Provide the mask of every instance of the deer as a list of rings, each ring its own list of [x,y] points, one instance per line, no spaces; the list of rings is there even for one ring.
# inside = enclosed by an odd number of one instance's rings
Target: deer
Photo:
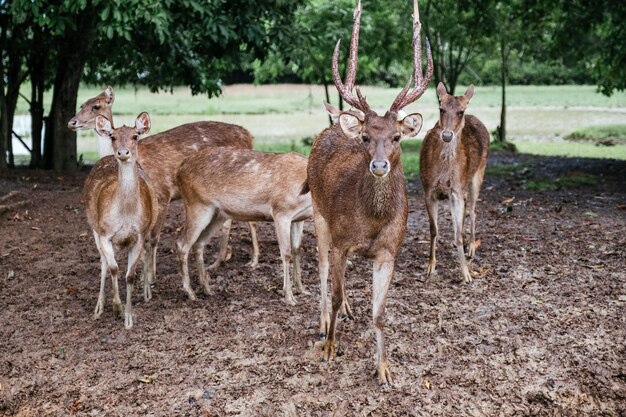
[[[440,106],[440,117],[434,127],[427,132],[420,151],[420,177],[423,188],[430,229],[430,251],[427,272],[429,276],[435,271],[438,228],[438,202],[448,197],[454,232],[454,241],[460,265],[462,279],[468,284],[473,281],[466,261],[465,246],[469,258],[474,257],[478,242],[475,237],[476,221],[476,206],[487,163],[489,143],[490,139],[488,131],[484,125],[477,117],[464,114],[474,93],[474,86],[470,85],[463,96],[453,96],[448,94],[444,83],[438,83],[437,94]],[[469,210],[470,239],[468,243],[465,237],[465,228],[464,221]]]
[[[388,292],[393,276],[395,259],[405,234],[408,215],[407,188],[402,169],[400,141],[403,136],[417,136],[422,124],[422,117],[419,113],[403,114],[401,110],[421,97],[432,78],[433,66],[429,43],[426,38],[427,65],[426,74],[422,72],[421,25],[419,18],[417,0],[415,0],[413,23],[413,56],[414,74],[382,117],[372,110],[358,87],[353,92],[357,68],[361,5],[360,0],[355,9],[346,80],[344,85],[339,74],[338,59],[341,39],[337,42],[332,58],[332,72],[335,85],[344,101],[351,106],[352,110],[340,111],[327,103],[326,107],[331,116],[338,119],[338,123],[324,130],[314,138],[307,173],[307,186],[312,196],[313,218],[317,240],[321,298],[320,337],[325,338],[322,360],[327,363],[335,356],[337,316],[339,310],[346,306],[345,279],[346,259],[350,253],[373,259],[372,315],[377,347],[376,359],[378,380],[381,385],[391,385],[392,378],[388,363],[384,338],[384,315]],[[330,272],[332,283],[332,312],[328,307],[328,278]]]
[[[139,142],[140,163],[144,171],[151,179],[158,196],[160,210],[157,225],[153,230],[152,258],[154,262],[153,271],[156,271],[156,252],[160,234],[170,202],[181,197],[175,182],[176,171],[184,159],[205,147],[230,147],[252,149],[253,138],[248,130],[240,126],[226,123],[209,121],[185,124],[151,136]],[[112,86],[108,86],[102,93],[88,100],[81,105],[80,110],[68,123],[68,128],[75,130],[95,129],[95,121],[98,115],[105,116],[113,125],[112,108],[115,98]],[[211,271],[217,269],[219,265],[230,258],[228,242],[232,221],[227,221],[224,225],[218,257],[210,267]],[[259,247],[255,223],[249,222],[253,251],[249,265],[253,268],[258,265]],[[96,128],[99,157],[114,154],[109,136],[100,136]]]
[[[114,130],[106,116],[98,115],[95,120],[95,125],[99,135],[110,137],[115,156],[108,156],[99,160],[89,174],[84,185],[84,197],[88,224],[92,229],[95,242],[101,258],[101,277],[99,294],[93,318],[98,319],[104,310],[105,284],[107,273],[111,276],[113,288],[113,308],[116,315],[121,314],[121,304],[118,285],[118,265],[115,258],[116,250],[129,248],[126,276],[126,303],[124,313],[125,328],[129,329],[133,326],[132,305],[132,291],[135,279],[135,271],[145,243],[146,254],[151,254],[151,233],[156,224],[159,213],[157,194],[148,178],[139,165],[139,154],[138,137],[150,131],[150,119],[148,114],[144,112],[137,116],[134,127],[123,126]],[[150,279],[144,279],[144,298],[147,302],[151,297]],[[149,275],[154,273],[149,257],[144,267]]]
[[[253,221],[274,221],[283,267],[283,285],[284,301],[291,306],[296,304],[294,293],[307,293],[302,285],[299,255],[304,221],[312,216],[311,199],[309,192],[302,193],[307,176],[307,158],[296,153],[279,154],[265,153],[244,149],[207,147],[188,158],[180,165],[176,178],[181,194],[185,213],[184,231],[177,243],[179,263],[184,289],[192,300],[196,298],[189,282],[188,259],[190,251],[194,249],[199,278],[205,293],[210,293],[208,274],[205,270],[203,258],[204,247],[226,220]],[[290,263],[293,259],[293,290],[290,275]]]

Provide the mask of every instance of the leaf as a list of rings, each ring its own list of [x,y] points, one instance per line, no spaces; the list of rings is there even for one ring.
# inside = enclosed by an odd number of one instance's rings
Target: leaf
[[[428,378],[424,378],[423,381],[423,387],[428,390],[432,389],[431,388],[431,385],[429,380]]]
[[[147,384],[152,384],[156,382],[156,378],[154,377],[148,376],[144,376],[139,378],[138,377],[137,381]]]
[[[7,275],[7,280],[13,280],[15,278],[15,274],[13,270],[10,270]]]
[[[513,197],[508,198],[500,202],[501,205],[508,205],[512,203],[515,199],[514,195]]]

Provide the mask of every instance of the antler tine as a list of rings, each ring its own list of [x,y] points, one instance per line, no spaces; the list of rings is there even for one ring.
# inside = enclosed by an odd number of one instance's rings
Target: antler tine
[[[353,28],[351,40],[348,66],[345,85],[342,81],[339,72],[338,63],[339,51],[341,40],[338,40],[333,54],[332,63],[332,68],[333,78],[337,89],[344,100],[352,106],[363,111],[367,111],[369,107],[365,101],[361,96],[355,97],[352,92],[354,86],[358,64],[358,42],[360,26],[361,9],[361,1],[359,0],[355,9],[353,17]]]
[[[433,63],[429,40],[427,37],[425,42],[426,46],[427,63],[426,76],[423,75],[422,66],[421,26],[419,16],[418,1],[414,0],[413,27],[413,36],[412,40],[413,50],[413,56],[414,76],[409,79],[409,82],[394,101],[391,108],[392,111],[398,111],[420,98],[426,90],[432,76],[433,70]],[[410,93],[408,90],[411,83],[411,78],[414,78],[414,88]]]

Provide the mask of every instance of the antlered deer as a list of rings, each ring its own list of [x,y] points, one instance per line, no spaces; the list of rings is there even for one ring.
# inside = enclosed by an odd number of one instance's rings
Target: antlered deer
[[[164,132],[153,135],[139,142],[139,152],[141,166],[151,179],[159,200],[160,209],[159,218],[153,232],[153,258],[156,262],[156,248],[170,201],[181,198],[175,183],[176,172],[182,161],[204,147],[228,147],[252,149],[253,136],[244,127],[220,122],[196,122],[182,125]],[[82,104],[80,110],[68,123],[68,127],[73,130],[85,130],[95,128],[96,117],[101,114],[113,123],[111,110],[115,97],[112,87],[108,86],[104,92]],[[231,221],[227,221],[225,227],[218,258],[210,268],[215,269],[220,263],[228,259],[228,239]],[[114,154],[109,136],[102,136],[98,135],[97,143],[100,157]],[[258,264],[259,250],[255,224],[250,223],[253,253],[250,265],[254,267]]]
[[[436,260],[438,201],[449,197],[454,231],[454,239],[460,264],[462,278],[469,284],[472,280],[465,257],[464,246],[466,242],[464,230],[464,220],[467,209],[469,209],[470,225],[470,240],[468,246],[468,256],[473,258],[477,245],[475,238],[476,215],[475,208],[487,163],[489,143],[489,133],[481,121],[473,115],[465,115],[466,109],[474,93],[474,86],[471,84],[463,96],[452,96],[448,94],[443,83],[439,83],[437,89],[440,105],[440,117],[433,129],[429,130],[422,144],[420,156],[420,174],[430,226],[430,254],[427,272],[429,275],[435,270]],[[465,205],[466,193],[469,201]]]
[[[392,278],[395,258],[405,233],[408,213],[407,190],[401,163],[400,139],[404,136],[415,136],[421,128],[422,118],[420,114],[410,114],[399,120],[400,110],[418,99],[425,91],[432,75],[433,67],[429,46],[427,41],[427,72],[423,77],[420,26],[417,4],[415,0],[413,47],[415,87],[410,91],[411,79],[400,93],[383,117],[372,110],[357,86],[356,96],[352,93],[357,69],[357,55],[361,8],[359,1],[354,14],[354,23],[350,48],[350,56],[345,85],[341,81],[338,68],[339,41],[334,51],[332,63],[334,82],[343,99],[355,109],[341,113],[327,104],[330,113],[338,118],[339,124],[326,129],[315,137],[309,159],[308,182],[312,197],[315,228],[318,240],[321,289],[321,318],[320,333],[326,337],[322,359],[329,360],[334,356],[337,313],[341,307],[346,305],[345,284],[345,266],[348,253],[356,253],[373,259],[373,315],[377,344],[378,379],[381,384],[391,383],[383,335],[383,319],[387,294]],[[329,268],[332,280],[332,312],[329,316],[327,297]]]
[[[134,127],[123,126],[114,130],[109,120],[103,116],[97,116],[95,120],[98,135],[110,137],[115,154],[99,160],[90,173],[85,182],[84,191],[87,219],[93,231],[94,238],[101,257],[101,279],[99,295],[93,318],[99,318],[104,308],[104,290],[107,273],[111,275],[114,293],[113,307],[116,314],[121,313],[121,303],[118,287],[118,267],[115,257],[115,249],[130,248],[126,276],[127,291],[125,313],[125,328],[131,328],[133,324],[132,309],[132,289],[135,278],[135,270],[145,242],[147,254],[151,254],[151,232],[157,222],[158,212],[157,196],[150,182],[137,163],[139,148],[137,144],[138,136],[150,130],[150,120],[147,113],[141,113],[136,119]],[[148,256],[144,268],[148,275],[148,279],[144,279],[144,298],[148,301],[151,296],[149,278],[154,272],[151,268],[152,264]]]
[[[310,193],[301,194],[307,175],[307,158],[294,153],[282,154],[263,153],[244,149],[230,149],[205,148],[183,162],[177,174],[177,180],[181,193],[186,215],[185,231],[178,243],[178,253],[184,289],[191,299],[195,298],[190,282],[188,270],[188,254],[194,246],[200,281],[206,293],[210,292],[207,273],[204,268],[202,253],[208,241],[227,219],[246,221],[273,221],[283,263],[283,286],[285,301],[292,306],[296,303],[291,286],[289,271],[290,259],[294,261],[295,292],[304,292],[300,276],[299,251],[304,220],[312,216]]]

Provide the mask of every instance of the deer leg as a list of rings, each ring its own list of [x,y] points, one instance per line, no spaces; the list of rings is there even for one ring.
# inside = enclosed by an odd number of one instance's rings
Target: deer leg
[[[457,254],[459,259],[462,277],[466,283],[471,283],[472,279],[468,268],[463,245],[462,231],[463,225],[464,205],[464,201],[461,194],[454,192],[452,192],[450,196],[450,203],[454,232],[454,242],[457,250]]]
[[[275,229],[280,250],[281,257],[283,264],[283,290],[286,303],[290,305],[296,305],[296,301],[293,294],[290,276],[291,246],[290,229],[291,231],[291,219],[286,217],[274,217]]]
[[[373,284],[372,303],[373,323],[375,327],[376,341],[377,346],[378,378],[380,385],[390,384],[392,380],[391,374],[388,365],[383,331],[384,327],[383,321],[387,299],[387,295],[393,274],[393,257],[389,256],[382,259],[383,260],[376,259],[373,264]]]
[[[210,289],[209,282],[209,277],[204,265],[204,250],[211,238],[217,234],[220,228],[224,231],[225,225],[224,219],[218,212],[212,219],[208,226],[201,234],[194,245],[195,259],[196,259],[199,281],[203,288],[204,293],[207,295],[213,295],[213,291]]]
[[[253,249],[252,259],[248,264],[251,268],[255,268],[258,266],[258,262],[260,250],[258,241],[257,232],[256,226],[257,226],[256,222],[250,222],[248,223],[250,230]]]
[[[188,258],[190,250],[206,227],[211,222],[216,210],[213,205],[206,207],[200,207],[196,208],[186,207],[186,222],[184,235],[177,243],[179,264],[183,280],[183,287],[189,298],[194,301],[197,299],[191,287],[188,266]]]
[[[152,239],[148,238],[144,241],[143,262],[143,279],[144,301],[146,302],[150,301],[152,297],[151,290],[151,282],[153,282],[152,276],[153,276],[154,257],[154,253]]]
[[[230,235],[230,231],[232,226],[232,220],[228,219],[222,226],[222,233],[218,255],[213,263],[209,266],[209,270],[213,271],[217,270],[220,265],[225,262],[229,260],[232,255],[231,251],[228,244]]]
[[[94,319],[98,319],[101,315],[104,309],[105,295],[105,285],[108,269],[106,259],[100,247],[98,234],[94,231],[93,231],[95,242],[98,250],[100,254],[101,265],[100,284],[100,289],[97,304],[94,313]]]
[[[302,237],[304,222],[291,222],[291,250],[293,262],[293,271],[294,293],[301,294],[310,295],[310,293],[304,289],[301,279],[300,250],[302,241]]]
[[[121,316],[122,309],[121,298],[120,300],[118,281],[118,273],[119,269],[115,257],[113,246],[111,242],[107,237],[99,236],[99,243],[102,255],[105,257],[108,268],[108,271],[111,276],[113,291],[113,310],[116,317]]]
[[[472,179],[470,186],[468,206],[469,210],[470,222],[470,238],[468,250],[468,256],[473,259],[477,246],[476,238],[475,234],[476,222],[476,215],[475,208],[483,178],[484,171],[479,170]]]
[[[318,267],[320,279],[320,308],[321,312],[319,337],[321,339],[325,338],[329,330],[330,320],[330,316],[328,304],[328,288],[329,262],[329,255],[331,239],[330,231],[326,221],[322,216],[314,211],[313,221],[314,219],[318,250]]]
[[[137,241],[129,251],[127,271],[126,274],[126,295],[125,318],[125,328],[128,329],[132,328],[133,324],[132,309],[132,291],[136,276],[136,269],[143,247],[143,239],[138,235]]]
[[[330,270],[332,282],[332,311],[330,315],[330,320],[327,337],[325,342],[323,356],[323,361],[329,361],[334,357],[336,348],[335,341],[336,326],[338,313],[344,301],[343,282],[345,279],[345,274],[347,251],[341,251],[333,246],[330,252]]]
[[[425,200],[427,212],[429,218],[430,234],[430,250],[429,261],[427,271],[427,275],[431,275],[435,271],[436,263],[436,252],[438,232],[438,200],[434,197],[427,194]]]

